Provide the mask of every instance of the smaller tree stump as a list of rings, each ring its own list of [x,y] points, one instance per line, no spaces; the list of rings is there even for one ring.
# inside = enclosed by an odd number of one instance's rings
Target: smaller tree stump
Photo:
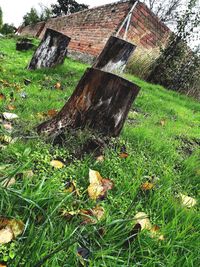
[[[26,51],[32,49],[34,46],[34,44],[32,44],[32,40],[27,38],[24,38],[20,40],[16,43],[16,50],[19,51]]]
[[[128,60],[136,48],[137,47],[133,44],[117,37],[113,36],[111,36],[107,42],[104,48],[93,65],[93,68],[97,68],[107,72],[116,73],[114,72],[122,73],[124,70],[127,64]]]
[[[41,68],[49,68],[54,67],[59,64],[63,64],[65,57],[67,53],[67,47],[71,39],[67,36],[61,33],[51,29],[47,29],[43,38],[41,42],[33,56],[31,61],[27,68],[31,70],[33,70]]]
[[[88,127],[105,136],[118,136],[123,126],[129,110],[140,89],[137,85],[116,75],[99,70],[100,69],[89,68],[86,71],[69,100],[58,114],[52,119],[39,125],[37,129],[39,133],[44,133],[50,135],[57,135],[69,128],[76,129],[83,129],[84,127]]]

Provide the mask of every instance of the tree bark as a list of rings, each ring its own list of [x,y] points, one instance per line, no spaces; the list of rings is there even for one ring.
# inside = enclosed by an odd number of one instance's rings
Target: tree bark
[[[47,29],[43,38],[41,42],[33,56],[31,61],[27,68],[31,70],[33,70],[43,68],[47,68],[54,67],[59,64],[63,63],[67,53],[67,47],[71,39],[67,36],[61,33],[51,29]]]
[[[50,135],[57,135],[69,128],[75,129],[88,127],[105,136],[118,136],[123,126],[128,113],[134,100],[139,92],[140,88],[129,81],[110,73],[105,72],[98,69],[90,68],[86,70],[86,71],[69,100],[58,114],[54,118],[39,125],[37,129],[39,133],[44,133]]]
[[[136,46],[135,45],[117,37],[113,36],[111,36],[107,42],[104,48],[95,62],[93,66],[93,68],[97,68],[102,70],[105,71],[115,73],[115,72],[122,73],[124,70],[128,61],[128,60],[136,48]]]

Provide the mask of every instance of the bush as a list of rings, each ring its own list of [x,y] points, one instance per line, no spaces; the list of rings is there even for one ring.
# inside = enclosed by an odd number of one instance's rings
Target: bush
[[[156,48],[149,50],[143,48],[137,47],[133,55],[129,61],[127,65],[127,70],[128,72],[137,76],[142,79],[146,79],[149,75],[151,71],[152,65],[159,56],[160,54],[160,49],[158,48]]]

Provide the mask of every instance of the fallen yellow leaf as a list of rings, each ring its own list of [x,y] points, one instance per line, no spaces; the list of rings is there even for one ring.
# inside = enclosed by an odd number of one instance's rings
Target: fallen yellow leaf
[[[98,171],[95,171],[90,169],[89,172],[89,180],[90,184],[88,187],[88,193],[90,198],[94,200],[98,199],[103,198],[107,195],[106,194],[107,191],[112,189],[114,184],[113,183],[110,179],[103,179]]]
[[[54,87],[57,89],[61,89],[61,83],[57,82]]]
[[[97,162],[103,162],[104,160],[104,156],[102,154],[100,157],[99,155],[96,159]]]
[[[24,225],[22,221],[14,219],[9,219],[2,217],[0,217],[0,244],[4,244],[8,243],[18,236],[18,235],[22,234],[22,233],[24,229]]]
[[[10,136],[6,135],[2,135],[1,137],[0,135],[0,142],[7,143],[5,144],[10,144],[12,142],[12,138]]]
[[[138,225],[139,223],[141,227],[141,230],[148,229],[146,230],[151,230],[152,226],[148,216],[147,214],[143,212],[140,212],[136,214],[134,218],[134,219]]]
[[[64,167],[64,163],[63,163],[60,161],[56,160],[52,160],[50,163],[50,165],[57,169],[63,168]]]
[[[181,202],[184,207],[190,208],[196,205],[197,203],[197,201],[193,198],[186,195],[180,193],[179,195]]]
[[[145,182],[145,183],[141,185],[141,189],[144,191],[148,191],[152,189],[153,189],[154,185],[154,184],[149,182]]]
[[[7,108],[7,109],[11,111],[16,109],[16,106],[12,105],[8,105]]]
[[[10,226],[6,226],[6,227],[0,230],[0,245],[5,244],[6,244],[12,241],[13,237],[14,237],[13,232]]]
[[[14,177],[10,179],[8,178],[2,181],[1,185],[3,186],[1,187],[9,187],[15,184],[16,183],[16,179]]]
[[[165,120],[161,120],[160,123],[161,126],[164,127],[166,123],[166,121]]]

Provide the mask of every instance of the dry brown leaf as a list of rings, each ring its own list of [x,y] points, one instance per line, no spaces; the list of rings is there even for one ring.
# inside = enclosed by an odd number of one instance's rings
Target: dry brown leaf
[[[90,184],[88,187],[88,193],[90,198],[94,200],[100,199],[105,197],[107,191],[112,189],[114,184],[113,183],[110,179],[103,179],[100,174],[99,172],[95,171],[90,169],[89,172],[89,178]]]
[[[164,235],[160,235],[160,227],[158,225],[154,225],[151,229],[150,231],[151,233],[151,237],[154,238],[159,238],[157,239],[161,241],[165,240],[165,239]]]
[[[136,214],[134,218],[134,219],[136,222],[136,224],[140,224],[141,228],[141,230],[147,229],[145,230],[151,230],[152,226],[148,216],[147,214],[143,212],[140,212]]]
[[[0,263],[0,267],[7,267],[7,265],[3,263]]]
[[[87,210],[82,210],[81,209],[80,214],[83,219],[83,222],[81,223],[86,224],[95,224],[99,221],[104,217],[105,212],[104,208],[100,206],[96,206],[95,208]]]
[[[2,93],[0,93],[0,99],[1,101],[6,99],[5,95]]]
[[[180,193],[179,195],[181,202],[184,207],[190,208],[196,205],[197,203],[197,201],[193,198],[186,195]]]
[[[57,110],[53,109],[49,110],[48,109],[47,115],[51,117],[53,117],[57,114]]]
[[[16,109],[16,106],[12,105],[8,105],[7,108],[7,109],[11,111]]]
[[[22,221],[14,219],[9,219],[2,217],[0,217],[0,244],[4,244],[8,243],[18,236],[18,235],[22,234],[22,233],[24,229],[24,225]]]
[[[124,152],[125,153],[120,153],[119,156],[121,158],[128,158],[129,156],[129,154]]]
[[[148,191],[152,189],[153,189],[154,185],[154,184],[149,182],[145,182],[145,183],[141,185],[141,189],[144,191]]]
[[[64,163],[60,162],[62,161],[56,160],[52,160],[50,163],[50,165],[57,169],[63,168],[64,167]]]
[[[165,239],[163,235],[160,235],[160,227],[157,225],[152,226],[152,225],[147,214],[143,212],[140,212],[135,215],[134,220],[136,220],[136,226],[138,223],[141,227],[141,230],[145,230],[145,229],[149,231],[150,233],[150,237],[155,238],[156,238],[161,241]]]

